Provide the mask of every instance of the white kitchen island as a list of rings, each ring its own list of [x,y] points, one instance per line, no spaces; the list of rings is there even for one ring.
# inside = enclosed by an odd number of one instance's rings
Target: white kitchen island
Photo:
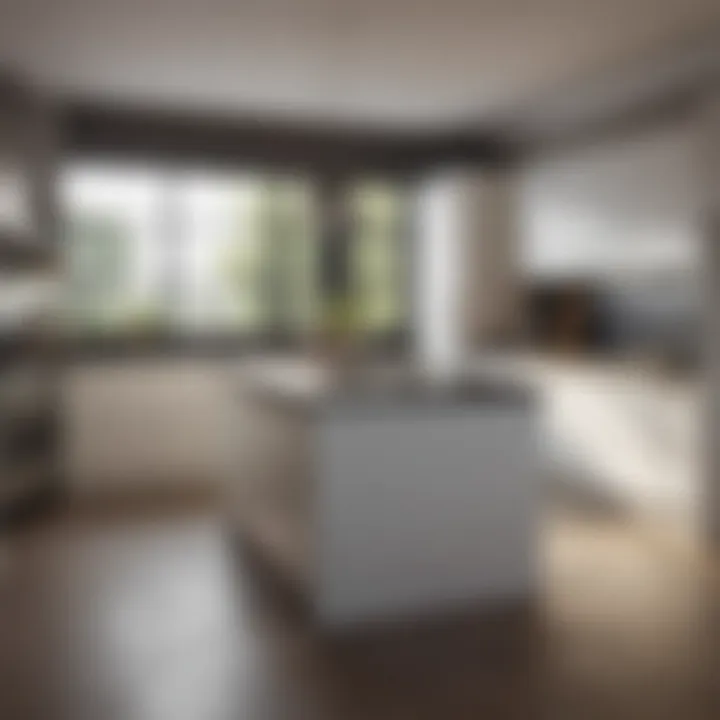
[[[532,592],[535,580],[534,553],[539,488],[535,404],[527,391],[510,383],[465,383],[462,387],[433,389],[409,380],[371,381],[341,387],[328,381],[318,370],[276,367],[244,374],[239,407],[238,468],[233,493],[233,518],[245,541],[306,595],[321,625],[337,627],[371,620],[444,612],[483,601],[499,602],[523,599]]]

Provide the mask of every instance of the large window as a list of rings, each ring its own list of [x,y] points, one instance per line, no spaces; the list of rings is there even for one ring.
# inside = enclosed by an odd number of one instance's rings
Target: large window
[[[317,271],[318,247],[312,186],[302,179],[219,173],[167,172],[121,168],[76,167],[67,172],[63,185],[66,252],[69,277],[67,318],[71,330],[81,333],[118,334],[170,331],[179,334],[251,334],[268,333],[297,334],[309,331],[319,315]]]
[[[175,336],[299,337],[316,331],[323,316],[320,272],[322,247],[319,203],[313,182],[304,177],[120,166],[76,165],[65,171],[62,185],[65,221],[65,242],[68,276],[66,323],[71,334],[118,337],[169,333]],[[403,327],[407,314],[406,192],[396,183],[361,181],[350,184],[348,198],[351,211],[348,297],[360,332],[368,339],[391,336]]]

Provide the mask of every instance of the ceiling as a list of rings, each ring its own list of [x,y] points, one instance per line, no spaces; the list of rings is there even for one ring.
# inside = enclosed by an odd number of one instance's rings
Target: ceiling
[[[488,121],[589,77],[623,66],[660,49],[685,42],[720,19],[718,0],[351,0],[43,0],[0,0],[0,59],[26,71],[51,88],[74,96],[267,115],[287,115],[295,119],[429,131]]]

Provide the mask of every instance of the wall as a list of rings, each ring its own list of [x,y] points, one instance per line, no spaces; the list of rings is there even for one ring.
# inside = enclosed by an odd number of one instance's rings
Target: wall
[[[451,373],[466,362],[468,353],[511,338],[518,329],[519,289],[514,226],[513,184],[509,175],[501,171],[470,171],[466,168],[445,169],[430,176],[422,186],[419,199],[418,233],[416,238],[415,293],[416,313],[415,346],[418,357],[427,370],[441,374]]]
[[[716,442],[720,423],[720,311],[720,209],[720,93],[716,87],[715,94],[709,96],[702,110],[703,165],[702,173],[707,185],[704,197],[708,219],[705,228],[704,258],[702,278],[703,292],[703,318],[704,387],[702,449],[703,472],[705,477],[704,520],[707,535],[716,546],[720,541],[720,443]]]

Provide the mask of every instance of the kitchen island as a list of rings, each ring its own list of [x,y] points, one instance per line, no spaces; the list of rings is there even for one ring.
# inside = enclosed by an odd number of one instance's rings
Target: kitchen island
[[[264,366],[244,370],[239,404],[238,465],[232,503],[233,520],[244,539],[307,598],[320,624],[336,627],[372,620],[444,612],[479,602],[501,602],[526,598],[534,587],[535,522],[539,493],[536,405],[528,390],[508,381],[467,381],[435,388],[416,379],[391,374],[348,383],[334,382],[316,366]]]

